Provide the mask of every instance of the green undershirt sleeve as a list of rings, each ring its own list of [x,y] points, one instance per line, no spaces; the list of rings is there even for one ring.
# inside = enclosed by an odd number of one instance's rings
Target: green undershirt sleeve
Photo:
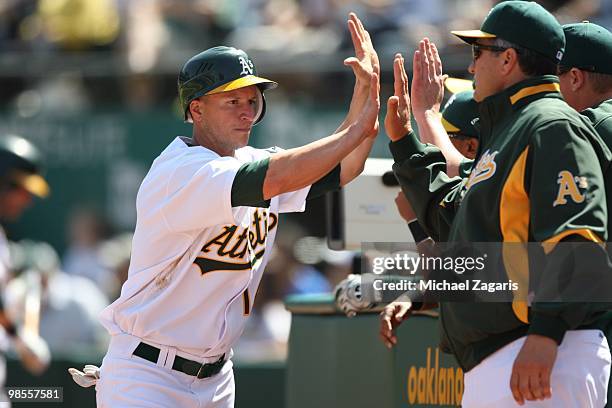
[[[232,185],[231,196],[231,203],[232,207],[244,206],[255,207],[263,207],[267,208],[270,204],[270,200],[264,200],[263,193],[263,185],[268,168],[270,159],[266,158],[261,160],[244,164],[239,168]]]
[[[312,185],[307,196],[307,200],[319,197],[330,191],[334,191],[340,188],[340,181],[341,165],[339,164],[327,174],[320,179]]]

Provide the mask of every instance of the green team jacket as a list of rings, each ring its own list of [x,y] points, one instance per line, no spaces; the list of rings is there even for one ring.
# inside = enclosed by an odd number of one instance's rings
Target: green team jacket
[[[579,237],[583,240],[600,242],[606,240],[607,211],[602,169],[610,168],[612,155],[595,131],[587,118],[578,114],[565,103],[560,95],[557,76],[544,76],[526,80],[480,102],[480,147],[476,163],[467,178],[449,178],[445,173],[446,163],[440,150],[434,146],[422,144],[413,133],[389,145],[396,163],[393,168],[405,194],[413,206],[423,228],[435,241],[464,242],[549,242],[552,246],[559,241]],[[590,325],[601,313],[594,304],[534,303],[528,309],[525,302],[517,301],[512,303],[471,303],[443,302],[440,306],[441,344],[444,349],[453,353],[464,370],[468,371],[493,352],[527,333],[544,335],[561,342],[565,331]],[[553,258],[559,251],[553,249],[547,256]],[[551,268],[566,264],[549,262]],[[547,271],[527,271],[533,273],[547,275]],[[507,275],[512,278],[512,271],[506,270]]]
[[[601,103],[595,107],[589,108],[581,112],[582,115],[588,118],[596,131],[608,148],[612,151],[612,99],[601,102]],[[612,165],[606,169],[603,169],[604,180],[606,188],[606,193],[608,213],[608,241],[612,240],[611,232],[612,230]],[[609,246],[609,252],[612,248]]]

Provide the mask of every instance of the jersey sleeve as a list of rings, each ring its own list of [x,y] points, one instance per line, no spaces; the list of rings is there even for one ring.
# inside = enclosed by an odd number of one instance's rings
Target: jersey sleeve
[[[436,241],[446,241],[457,208],[459,196],[463,180],[459,177],[449,178],[446,173],[446,161],[440,149],[430,144],[423,144],[417,139],[415,134],[411,132],[403,138],[390,144],[390,149],[394,159],[393,171],[400,184],[402,190],[414,209],[420,224],[428,235]]]
[[[545,263],[543,268],[534,272],[539,283],[536,289],[535,298],[530,308],[530,324],[529,333],[550,337],[560,344],[566,331],[575,329],[593,320],[602,311],[597,304],[575,302],[567,303],[569,299],[559,302],[551,302],[547,293],[553,293],[562,284],[568,287],[579,287],[579,282],[589,281],[604,285],[604,279],[593,279],[594,274],[602,273],[601,278],[609,274],[606,251],[600,245],[582,246],[569,246],[567,242],[605,242],[607,215],[603,177],[598,157],[589,139],[589,129],[576,126],[564,121],[555,121],[537,130],[532,139],[527,164],[526,180],[530,212],[530,240],[544,242]],[[585,254],[589,260],[588,265],[584,261]],[[563,248],[558,242],[565,242]],[[599,265],[594,270],[591,265]]]
[[[279,213],[301,212],[305,211],[306,205],[306,199],[310,190],[311,186],[306,187],[301,189],[293,192],[283,193],[278,196],[279,202]]]
[[[529,146],[526,178],[528,195],[530,203],[530,234],[534,241],[554,243],[571,234],[578,234],[591,241],[605,241],[607,217],[604,182],[600,163],[598,157],[589,140],[589,129],[575,126],[566,121],[555,121],[544,126],[535,133]]]
[[[231,200],[231,192],[233,181],[242,163],[232,157],[221,157],[205,162],[194,169],[192,164],[183,165],[178,167],[169,179],[161,198],[162,202],[156,203],[154,197],[150,197],[149,205],[161,205],[161,212],[170,230],[174,232],[182,232],[197,229],[201,229],[220,224],[234,224],[235,220],[233,214]]]

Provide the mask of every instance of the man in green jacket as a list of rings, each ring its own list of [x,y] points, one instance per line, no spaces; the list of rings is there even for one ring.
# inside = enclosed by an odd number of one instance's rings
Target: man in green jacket
[[[411,132],[407,98],[401,91],[391,98],[385,126],[392,143],[390,147],[396,162],[394,170],[425,231],[433,238],[448,237],[449,242],[546,242],[546,266],[544,270],[524,271],[545,280],[565,267],[582,274],[581,265],[572,258],[577,255],[558,244],[562,241],[606,241],[607,214],[602,169],[609,165],[610,153],[587,120],[569,107],[562,99],[555,73],[566,46],[562,29],[555,18],[534,2],[508,1],[494,7],[479,30],[454,33],[473,46],[474,59],[469,69],[475,76],[475,97],[480,109],[480,153],[468,179],[450,179],[445,175],[446,161],[437,148],[421,144]],[[541,399],[540,406],[601,406],[604,402],[610,367],[609,347],[599,330],[586,330],[602,313],[594,304],[538,302],[528,303],[524,287],[512,303],[441,303],[442,344],[454,354],[466,373],[463,406],[511,406]],[[502,255],[500,260],[509,278],[516,277],[517,269]],[[577,357],[577,349],[589,351]],[[593,257],[606,256],[595,251]]]
[[[567,103],[582,114],[589,118],[595,129],[609,148],[612,149],[612,33],[604,27],[586,21],[581,23],[567,24],[563,26],[566,40],[566,51],[559,67],[559,76],[561,91]],[[612,168],[603,174],[606,184],[608,211],[608,242],[612,229],[612,218],[610,208],[612,204]],[[603,329],[608,339],[612,338],[612,311],[606,315],[607,326]],[[612,400],[612,388],[608,385],[608,407]],[[607,250],[611,250],[610,243]]]

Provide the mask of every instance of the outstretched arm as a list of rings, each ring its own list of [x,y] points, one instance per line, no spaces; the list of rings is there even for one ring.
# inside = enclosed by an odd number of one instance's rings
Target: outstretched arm
[[[369,96],[366,103],[361,112],[358,120],[346,128],[332,135],[297,148],[287,150],[271,156],[263,184],[263,198],[267,200],[282,193],[294,191],[303,188],[312,184],[331,171],[344,158],[368,138],[374,138],[378,131],[378,114],[380,106],[379,93],[380,84],[377,74],[373,74],[371,78]]]
[[[441,122],[440,106],[444,95],[444,82],[448,75],[442,75],[442,63],[435,45],[426,38],[419,43],[419,50],[415,51],[413,61],[413,77],[411,95],[413,113],[419,129],[419,137],[422,142],[435,145],[442,151],[447,163],[446,173],[450,178],[459,175],[459,166],[465,158],[454,146],[450,140]]]
[[[356,121],[359,114],[367,101],[370,91],[370,77],[374,73],[380,76],[380,66],[378,57],[373,45],[369,34],[355,13],[350,13],[348,22],[348,26],[355,52],[355,57],[346,58],[344,64],[351,67],[355,75],[355,85],[349,111],[344,121],[336,132],[346,129],[352,123]],[[367,138],[355,149],[346,157],[341,161],[340,181],[340,185],[343,186],[350,182],[362,172],[366,160],[370,152],[375,140],[374,138]]]
[[[394,95],[389,98],[387,112],[384,123],[387,135],[391,141],[390,149],[395,161],[393,168],[394,172],[404,193],[414,209],[420,223],[427,234],[438,241],[446,235],[449,224],[448,216],[452,216],[454,195],[458,190],[461,179],[449,179],[445,173],[446,167],[445,158],[437,147],[421,143],[412,130],[410,122],[410,98],[408,92],[408,81],[404,66],[404,61],[401,54],[396,54],[393,65],[394,71]],[[441,209],[439,204],[442,199],[450,201]],[[453,195],[446,196],[453,191]]]

